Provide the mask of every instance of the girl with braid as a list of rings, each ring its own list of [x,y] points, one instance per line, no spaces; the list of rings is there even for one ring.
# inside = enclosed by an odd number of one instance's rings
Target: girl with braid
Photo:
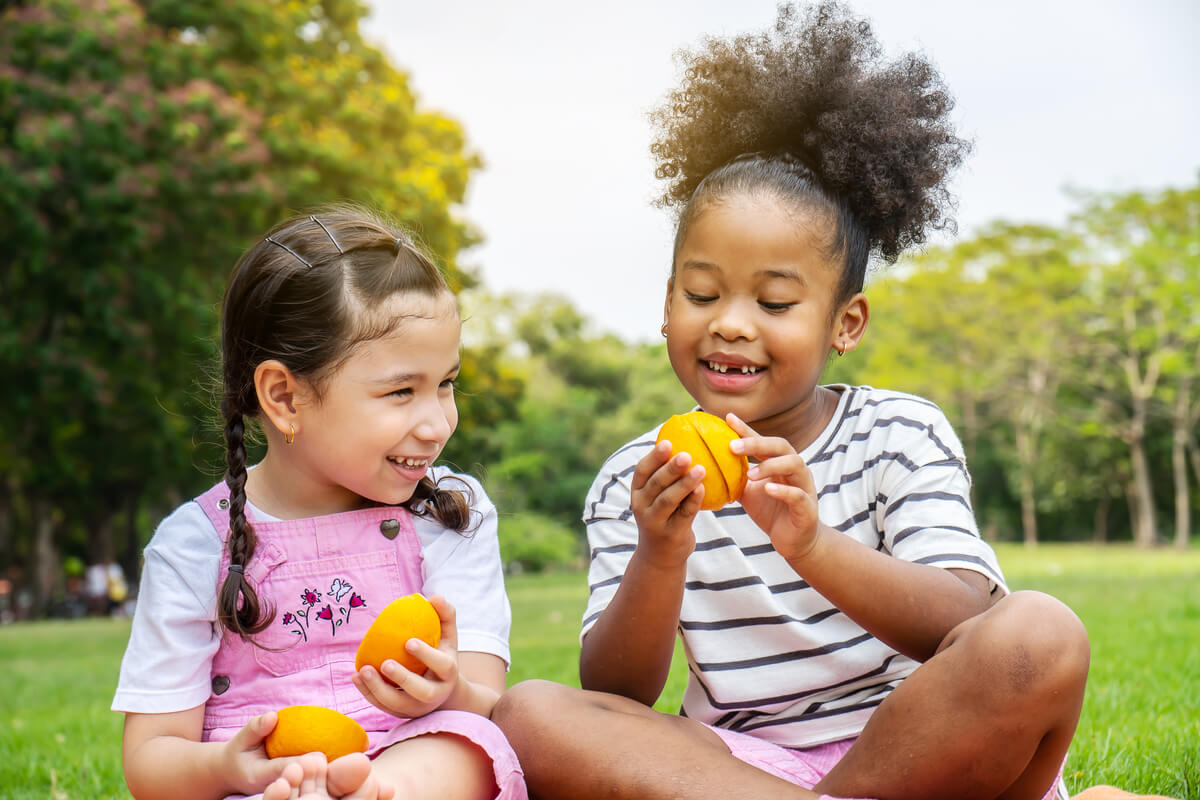
[[[583,690],[530,681],[508,689],[492,714],[520,756],[531,796],[541,800],[867,798],[894,800],[1050,800],[1059,791],[1061,770],[1080,712],[1089,660],[1087,633],[1073,612],[1049,595],[1008,591],[994,553],[978,534],[962,446],[939,407],[921,398],[866,386],[820,384],[826,360],[855,351],[869,323],[863,278],[871,255],[889,262],[946,220],[946,178],[968,149],[948,123],[952,101],[934,68],[917,54],[886,62],[868,24],[834,3],[803,11],[782,7],[775,27],[765,34],[712,40],[685,56],[685,80],[656,114],[660,134],[652,149],[678,218],[662,328],[674,372],[702,410],[724,417],[741,437],[730,448],[752,460],[741,502],[701,511],[703,470],[650,431],[612,454],[592,486],[583,512],[592,554],[579,669]],[[678,633],[688,660],[689,680],[678,716],[652,710],[666,680]]]
[[[164,519],[146,550],[141,593],[112,708],[126,714],[122,754],[127,782],[137,800],[261,795],[268,800],[299,797],[412,798],[526,798],[515,756],[488,715],[505,686],[511,615],[503,584],[494,507],[474,479],[433,465],[458,423],[453,386],[460,366],[460,318],[453,295],[438,268],[404,231],[356,206],[334,206],[282,222],[248,250],[235,267],[223,302],[221,336],[227,469],[224,480]],[[341,711],[361,723],[369,735],[369,750],[326,763],[323,755],[270,759],[263,748],[279,708],[311,704]],[[354,671],[356,647],[373,619],[393,599],[416,591],[430,596],[442,622],[438,648],[412,638],[405,649],[429,668],[420,675],[391,660]],[[252,420],[268,445],[262,461],[248,469],[244,440]]]

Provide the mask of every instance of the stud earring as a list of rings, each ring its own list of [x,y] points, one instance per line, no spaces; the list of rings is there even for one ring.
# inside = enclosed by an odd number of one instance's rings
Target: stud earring
[[[294,424],[289,424],[290,429],[289,433],[285,434],[285,443],[290,445],[290,444],[294,443],[296,434]]]

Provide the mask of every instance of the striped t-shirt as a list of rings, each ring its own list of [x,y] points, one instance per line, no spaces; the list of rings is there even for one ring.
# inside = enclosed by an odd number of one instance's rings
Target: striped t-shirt
[[[774,549],[770,541],[736,503],[715,511],[700,511],[693,526],[697,544],[688,562],[679,628],[689,663],[689,681],[680,713],[709,724],[751,734],[787,747],[807,747],[856,735],[889,692],[919,665],[866,632],[811,588]],[[1003,589],[1003,578],[991,547],[980,538],[969,499],[970,482],[960,441],[936,404],[914,396],[862,386],[830,386],[842,395],[829,425],[801,454],[811,469],[817,489],[821,522],[875,549],[910,562],[978,571]],[[630,503],[630,483],[636,464],[655,444],[656,429],[623,446],[609,458],[590,489],[584,513],[591,553],[589,600],[581,629],[584,636],[611,601],[638,540]]]

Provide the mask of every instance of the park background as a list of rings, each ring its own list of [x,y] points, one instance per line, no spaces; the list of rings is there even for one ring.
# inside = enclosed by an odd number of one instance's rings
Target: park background
[[[7,617],[79,616],[85,566],[116,562],[135,584],[141,550],[162,515],[220,478],[223,454],[214,398],[216,313],[225,276],[239,253],[283,214],[333,199],[374,203],[416,229],[448,270],[464,308],[464,368],[459,382],[461,422],[443,460],[480,477],[501,511],[501,549],[517,590],[568,592],[551,631],[578,626],[570,586],[583,586],[582,498],[604,457],[622,443],[689,405],[655,339],[669,258],[670,218],[648,204],[656,191],[645,151],[625,150],[632,135],[651,139],[644,113],[674,82],[670,54],[706,33],[742,33],[769,25],[774,6],[748,3],[750,17],[715,16],[717,5],[665,3],[668,13],[629,19],[628,40],[599,7],[573,17],[556,5],[523,6],[503,20],[451,2],[460,26],[405,13],[405,4],[288,0],[200,4],[175,0],[32,0],[0,4],[0,334],[0,612]],[[1005,61],[989,61],[994,83],[971,94],[946,76],[969,110],[987,93],[997,108],[963,120],[991,168],[961,178],[962,227],[871,277],[872,324],[862,348],[830,365],[826,379],[911,391],[938,401],[957,428],[969,455],[979,524],[1027,586],[1075,592],[1088,611],[1106,594],[1133,614],[1105,630],[1128,641],[1127,666],[1156,653],[1128,695],[1113,666],[1109,716],[1095,716],[1087,782],[1123,752],[1141,766],[1114,774],[1180,797],[1197,797],[1200,608],[1193,531],[1200,486],[1200,159],[1194,86],[1199,13],[1192,3],[1160,3],[1029,9]],[[498,104],[475,132],[437,96],[418,93],[421,59],[434,52],[472,69],[448,80]],[[11,674],[70,652],[70,638],[123,633],[94,623],[0,637]],[[1078,60],[1081,47],[1066,31],[1116,48],[1102,61],[1114,71],[1034,75],[1025,61],[1042,49]],[[1070,133],[1047,123],[1052,110],[1080,94],[1098,95],[1107,101]],[[1029,202],[996,209],[980,202],[997,162]],[[958,21],[982,61],[1010,27],[977,19]],[[1053,170],[1095,140],[1103,142],[1105,170]],[[505,71],[508,59],[559,79],[544,97]],[[636,84],[623,127],[605,128],[604,104]],[[601,60],[596,83],[573,83],[556,61]],[[623,197],[606,178],[631,165],[646,177]],[[489,150],[489,135],[502,121],[525,151]],[[567,638],[549,675],[570,681],[574,642]],[[517,37],[504,48],[473,46],[471,31]],[[566,48],[555,26],[600,45],[595,52]],[[1005,134],[984,135],[989,113],[1017,118]],[[1132,702],[1150,714],[1124,732],[1120,710]],[[923,13],[956,27],[950,5],[925,3]],[[119,647],[94,677],[110,692]],[[25,763],[16,721],[0,738]],[[1157,742],[1112,749],[1112,733]],[[630,48],[657,63],[657,72],[639,71]],[[542,584],[527,573],[557,573]],[[541,62],[537,42],[553,44]]]

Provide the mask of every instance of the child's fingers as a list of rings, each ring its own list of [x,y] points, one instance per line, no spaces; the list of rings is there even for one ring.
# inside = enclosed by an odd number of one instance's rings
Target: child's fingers
[[[732,412],[726,414],[726,421],[740,437],[745,438],[757,437],[759,434],[745,422]]]
[[[429,598],[431,604],[437,613],[441,622],[440,641],[440,648],[446,648],[457,652],[457,641],[456,612],[453,606],[441,595],[435,595]]]
[[[807,466],[802,457],[796,454],[790,454],[765,460],[752,466],[748,472],[748,478],[753,481],[766,480],[772,480],[796,486],[811,494],[815,492],[815,486],[811,471]]]
[[[647,486],[647,492],[653,492],[652,499],[649,505],[651,513],[657,516],[668,517],[678,511],[687,512],[685,506],[694,500],[697,509],[704,492],[702,483],[706,469],[701,465],[690,466],[690,456],[683,454],[676,458],[683,459],[681,464],[674,460],[658,471]],[[678,466],[684,466],[682,473],[677,471]]]
[[[637,463],[631,482],[632,491],[638,491],[642,489],[653,475],[665,464],[670,460],[671,448],[670,442],[665,440],[657,443],[655,447]]]

